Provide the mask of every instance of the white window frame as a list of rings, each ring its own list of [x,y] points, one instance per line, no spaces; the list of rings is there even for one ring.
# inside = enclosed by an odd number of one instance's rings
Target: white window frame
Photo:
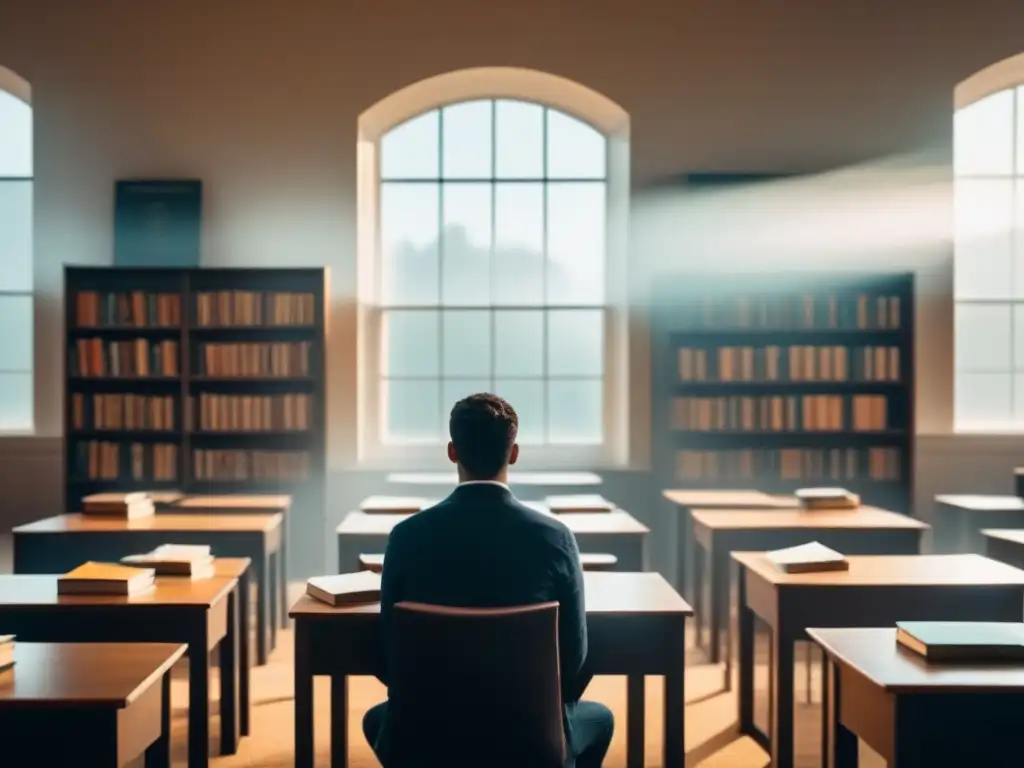
[[[12,71],[0,65],[0,92],[5,92],[24,102],[31,109],[33,105],[31,87],[29,83]],[[25,429],[0,429],[0,435],[7,436],[20,436],[35,435],[38,422],[37,413],[38,403],[35,391],[34,381],[35,361],[35,352],[33,348],[33,359],[27,371],[18,370],[0,371],[0,373],[7,373],[28,374],[33,384],[31,388],[32,394],[31,413],[29,414],[30,426]],[[34,290],[24,291],[0,291],[0,296],[28,296],[33,306],[33,327],[29,329],[34,341],[34,313],[35,309],[34,296]],[[4,181],[13,181],[32,185],[34,198],[34,183],[35,165],[33,157],[32,170],[32,175],[25,177],[2,177]],[[34,264],[34,252],[31,258]]]
[[[626,260],[630,178],[629,165],[629,116],[620,106],[597,92],[565,78],[533,70],[501,67],[486,67],[461,70],[430,78],[399,90],[372,106],[360,116],[357,151],[358,359],[358,454],[360,466],[401,470],[449,468],[443,449],[444,443],[396,445],[382,441],[383,413],[380,385],[381,377],[382,318],[377,279],[380,265],[379,216],[380,173],[379,166],[379,142],[390,129],[422,113],[463,101],[509,99],[530,102],[561,111],[589,124],[605,136],[607,148],[606,303],[597,307],[606,311],[603,443],[591,446],[558,445],[524,446],[518,466],[524,469],[571,469],[625,466],[628,462],[628,329]]]
[[[954,91],[954,113],[959,111],[995,94],[1024,86],[1024,52],[994,64],[976,73],[957,85]],[[1009,420],[997,423],[975,421],[957,412],[955,392],[958,367],[954,340],[954,398],[953,431],[960,434],[1015,434],[1024,433],[1024,423]],[[988,305],[1009,306],[1011,310],[1010,344],[1011,368],[1006,374],[1011,388],[1011,407],[1013,404],[1013,378],[1019,373],[1013,369],[1013,322],[1012,311],[1015,307],[1024,309],[1024,298],[1011,298],[1004,300],[959,298],[954,290],[954,336],[959,308],[966,305]],[[1024,147],[1019,145],[1022,135],[1016,123],[1021,113],[1015,100],[1012,116],[1015,153],[1024,152]],[[993,177],[965,175],[961,177],[956,175],[954,170],[953,182],[954,190],[959,179],[969,181]],[[1002,178],[1024,184],[1024,175],[1015,168],[1011,174]],[[1022,96],[1020,91],[1015,91],[1015,99],[1020,100]]]

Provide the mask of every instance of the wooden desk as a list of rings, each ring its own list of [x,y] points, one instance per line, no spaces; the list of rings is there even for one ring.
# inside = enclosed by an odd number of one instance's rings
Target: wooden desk
[[[646,567],[645,543],[649,529],[622,509],[610,512],[565,514],[557,517],[574,533],[581,551],[612,554],[617,558],[619,571],[643,571]],[[384,553],[391,529],[410,515],[383,514],[354,511],[348,514],[336,529],[339,573],[359,570],[359,555],[363,553]]]
[[[742,509],[692,510],[694,548],[694,607],[697,614],[696,641],[713,664],[721,660],[721,630],[726,623],[730,578],[730,553],[736,551],[767,551],[799,545],[814,540],[846,554],[915,554],[919,552],[921,536],[929,528],[927,524],[904,515],[864,506],[856,510],[806,511],[797,509],[756,510]],[[704,625],[708,627],[708,642],[704,642]],[[731,677],[727,674],[727,687]]]
[[[0,626],[17,637],[17,642],[110,642],[133,643],[166,642],[186,644],[189,663],[189,767],[208,766],[210,652],[217,648],[220,680],[220,753],[236,754],[239,737],[239,710],[245,711],[250,703],[240,700],[239,676],[248,674],[248,669],[239,666],[237,580],[226,578],[194,580],[176,577],[158,578],[152,591],[129,597],[105,596],[58,596],[56,575],[0,575]]]
[[[937,553],[981,553],[985,551],[985,543],[981,531],[985,529],[999,529],[1024,528],[1024,500],[1015,496],[989,495],[940,495],[935,497],[935,529],[933,546]]]
[[[694,548],[691,513],[693,509],[727,509],[738,510],[791,509],[800,507],[795,496],[771,495],[755,490],[707,490],[669,489],[663,491],[663,496],[676,507],[679,514],[675,516],[677,545],[676,562],[676,588],[684,598],[693,603],[697,600],[692,589],[695,581],[693,572]]]
[[[69,514],[48,518],[15,528],[13,532],[14,572],[25,574],[64,573],[88,560],[116,562],[126,555],[147,552],[165,543],[210,545],[215,557],[250,558],[257,587],[257,663],[266,664],[268,652],[276,643],[276,607],[279,575],[278,558],[282,546],[283,516],[277,513],[254,515],[159,514],[134,520],[88,518],[78,514]]]
[[[832,768],[855,768],[858,764],[858,736],[883,758],[890,768],[961,765],[991,768],[1015,768],[1020,765],[1020,715],[1024,702],[1024,664],[928,664],[920,657],[896,645],[895,628],[810,629],[806,632],[824,651],[830,664],[824,679],[827,690],[823,718],[825,759]]]
[[[18,765],[51,766],[128,766],[144,755],[146,768],[170,768],[170,672],[186,650],[181,644],[46,644],[22,643],[19,639],[15,648],[15,667],[0,673],[0,731],[3,735],[4,762],[14,759]]]
[[[509,487],[524,486],[579,487],[600,485],[602,481],[600,476],[591,472],[515,472],[509,474]],[[449,486],[453,487],[459,482],[456,472],[418,472],[416,473],[392,473],[387,475],[386,482],[391,484],[414,485]]]
[[[615,570],[617,559],[614,555],[604,554],[581,554],[580,559],[583,571],[606,571]],[[359,560],[360,570],[368,570],[378,573],[382,573],[384,561],[384,554],[359,554]]]
[[[288,536],[292,496],[284,494],[228,494],[218,495],[187,496],[179,500],[173,507],[174,512],[185,514],[270,514],[279,513],[284,517],[281,527],[281,546],[276,560],[277,572],[277,618],[280,628],[287,629],[287,581],[288,577],[287,566]]]
[[[807,638],[807,627],[893,626],[897,621],[1021,621],[1024,617],[1024,571],[977,555],[849,556],[850,571],[788,575],[774,567],[762,553],[734,552],[731,558],[740,565],[738,634],[739,646],[739,729],[771,752],[774,768],[792,768],[794,761],[794,643]],[[769,707],[770,735],[762,733],[754,724],[754,616],[759,618],[771,629],[771,689]]]
[[[685,620],[693,611],[658,573],[585,573],[588,638],[587,669],[598,675],[627,675],[628,681],[627,765],[631,768],[644,766],[644,674],[665,676],[664,730],[665,734],[664,766],[684,766],[684,631]],[[347,765],[347,677],[351,675],[374,675],[379,661],[379,604],[337,609],[304,596],[292,607],[290,615],[295,622],[295,765],[299,768],[312,768],[314,759],[313,676],[331,676],[331,766],[341,768]]]

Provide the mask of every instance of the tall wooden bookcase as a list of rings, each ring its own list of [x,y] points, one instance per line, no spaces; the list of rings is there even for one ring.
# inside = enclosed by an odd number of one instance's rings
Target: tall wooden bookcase
[[[655,471],[663,487],[718,488],[754,488],[771,492],[789,492],[805,486],[840,486],[859,492],[865,502],[904,512],[911,512],[914,462],[914,280],[912,274],[776,274],[694,274],[660,282],[653,299],[653,428]]]
[[[325,392],[328,281],[325,269],[65,268],[65,501],[68,511],[78,510],[82,496],[105,490],[178,490],[188,493],[291,493],[296,515],[324,510],[326,459]]]

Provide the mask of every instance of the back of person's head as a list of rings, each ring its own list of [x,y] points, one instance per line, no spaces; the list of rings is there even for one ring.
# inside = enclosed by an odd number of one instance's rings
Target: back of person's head
[[[502,398],[488,393],[478,393],[464,398],[455,404],[450,414],[449,429],[451,440],[449,447],[449,458],[460,466],[466,474],[476,479],[490,479],[496,477],[511,463],[515,462],[518,452],[516,441],[518,429],[518,417],[512,406]]]

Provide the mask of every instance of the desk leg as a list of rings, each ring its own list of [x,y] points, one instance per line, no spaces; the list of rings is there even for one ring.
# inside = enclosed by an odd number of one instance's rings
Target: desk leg
[[[729,553],[720,551],[720,547],[715,546],[713,539],[711,549],[707,554],[708,571],[710,588],[710,603],[707,611],[710,623],[709,634],[708,661],[713,664],[718,664],[721,660],[721,633],[723,618],[723,607],[727,607],[728,599],[729,569]]]
[[[295,629],[294,650],[294,704],[295,712],[294,747],[296,768],[314,768],[314,760],[313,674],[310,665],[311,650],[308,633],[308,626],[303,622],[297,620]]]
[[[644,768],[645,736],[645,675],[628,675],[627,680],[627,768]]]
[[[347,730],[348,717],[348,675],[331,675],[331,707],[330,711],[331,733],[331,768],[347,768],[348,746]]]
[[[859,761],[859,746],[857,737],[840,723],[839,703],[841,683],[839,669],[831,659],[826,659],[822,686],[823,768],[857,768]]]
[[[282,532],[282,539],[277,555],[278,562],[279,602],[279,625],[280,629],[288,629],[288,584],[287,561],[287,536],[285,532]]]
[[[794,768],[794,658],[795,642],[794,638],[777,629],[773,635],[772,651],[771,722],[771,734],[770,743],[773,768]]]
[[[196,633],[188,645],[189,673],[188,751],[188,768],[207,768],[209,761],[209,657],[207,632],[204,625],[203,630]]]
[[[268,557],[264,557],[253,560],[254,576],[256,580],[257,592],[256,600],[257,664],[262,666],[268,662],[268,610],[267,606],[269,591]]]
[[[678,622],[677,640],[669,644],[670,648],[677,649],[668,660],[668,665],[664,680],[664,749],[663,762],[665,768],[683,768],[685,764],[685,653],[684,645],[685,629],[685,617]]]
[[[738,620],[738,720],[740,733],[750,735],[755,732],[754,717],[755,636],[754,612],[748,607],[746,600],[746,584],[745,575],[741,568],[738,578],[737,600]]]
[[[158,738],[145,752],[144,762],[145,768],[171,768],[170,753],[171,749],[170,724],[171,702],[170,698],[171,688],[171,672],[167,671],[163,676],[161,683],[161,734]]]
[[[693,605],[696,619],[694,629],[694,648],[703,649],[703,629],[706,616],[704,601],[705,551],[701,544],[694,542],[693,547],[694,560],[692,585]]]
[[[278,613],[280,598],[279,560],[280,551],[269,553],[266,569],[269,577],[268,594],[269,598],[268,609],[268,626],[270,638],[269,645],[271,650],[277,649]]]
[[[240,735],[238,711],[239,699],[239,685],[238,650],[239,634],[238,630],[239,614],[238,610],[239,592],[237,585],[228,598],[227,621],[227,632],[218,645],[218,666],[220,689],[220,755],[233,755],[237,753]]]
[[[239,644],[238,664],[239,668],[239,723],[241,735],[246,736],[250,733],[251,700],[250,693],[251,663],[251,591],[249,571],[248,568],[239,580],[238,590]]]

